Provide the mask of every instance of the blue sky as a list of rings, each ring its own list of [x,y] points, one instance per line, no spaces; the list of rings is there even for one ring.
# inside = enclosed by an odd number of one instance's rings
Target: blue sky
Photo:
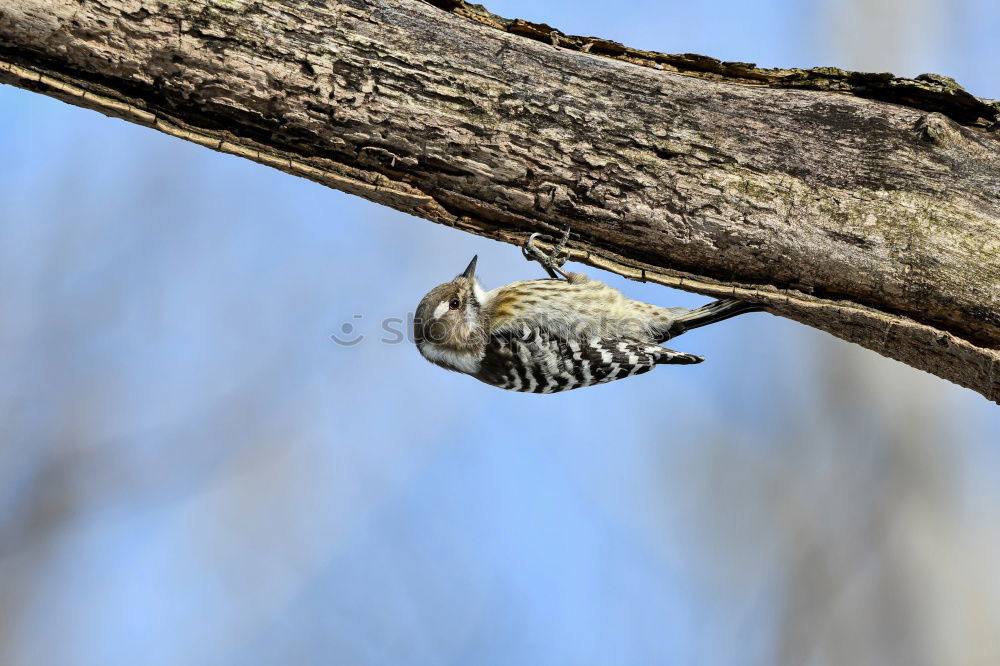
[[[410,344],[379,344],[381,320],[407,316],[427,290],[462,270],[475,253],[486,288],[540,274],[516,249],[424,222],[291,176],[10,87],[0,88],[0,454],[0,596],[18,611],[0,635],[0,661],[13,664],[532,663],[774,663],[794,580],[785,564],[807,550],[795,544],[840,542],[845,533],[864,542],[867,516],[889,502],[886,488],[906,488],[941,522],[898,520],[915,540],[940,541],[944,523],[966,525],[954,551],[915,568],[920,579],[974,581],[1000,610],[1000,579],[973,566],[1000,543],[983,518],[997,513],[999,411],[978,395],[769,314],[754,314],[684,336],[676,347],[708,357],[702,366],[663,369],[626,381],[550,397],[507,393],[426,364]],[[656,50],[695,52],[770,66],[854,65],[831,31],[843,10],[806,2],[718,2],[701,3],[493,2],[490,10]],[[949,74],[983,97],[1000,97],[994,68],[999,10],[980,0],[947,6],[948,21],[900,28],[925,38],[924,47],[871,55],[871,69]],[[631,296],[665,305],[695,305],[705,298],[599,274]],[[347,321],[367,337],[355,347],[338,346],[329,338]],[[839,580],[846,590],[869,574],[846,555]],[[924,470],[919,484],[898,481],[901,468]],[[882,560],[872,544],[857,561]]]

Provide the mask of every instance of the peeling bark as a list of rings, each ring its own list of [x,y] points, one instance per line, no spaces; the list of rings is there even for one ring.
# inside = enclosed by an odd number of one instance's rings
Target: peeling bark
[[[712,295],[742,298],[1000,400],[1000,104],[972,96],[948,78],[929,74],[911,79],[830,69],[770,70],[698,56],[641,52],[607,40],[566,35],[546,25],[503,19],[459,0],[271,0],[190,0],[174,3],[145,0],[0,0],[0,80],[305,177],[430,220],[515,244],[532,231],[555,232],[570,224],[574,259],[630,277]]]

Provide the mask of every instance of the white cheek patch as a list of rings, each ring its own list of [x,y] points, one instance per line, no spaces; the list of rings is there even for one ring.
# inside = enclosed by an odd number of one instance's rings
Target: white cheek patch
[[[442,317],[449,309],[449,305],[448,301],[442,301],[435,309],[433,312],[433,318],[438,319]]]
[[[482,289],[477,280],[473,279],[472,286],[473,292],[475,299],[480,305],[481,307],[485,307],[486,304],[489,299],[487,293]]]
[[[466,309],[464,314],[465,320],[465,331],[467,335],[470,334],[478,329],[479,317],[470,305]]]

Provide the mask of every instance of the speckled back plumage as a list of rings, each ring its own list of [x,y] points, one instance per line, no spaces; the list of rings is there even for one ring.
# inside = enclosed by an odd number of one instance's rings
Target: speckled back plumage
[[[548,330],[562,337],[613,338],[624,337],[652,343],[665,340],[663,336],[677,318],[690,311],[684,308],[663,308],[626,298],[621,292],[597,280],[590,280],[580,273],[570,273],[571,280],[545,279],[519,281],[487,292],[487,302],[482,311],[488,320],[490,332],[503,332],[514,329],[519,323],[526,323],[530,326],[541,324]]]
[[[603,383],[647,372],[660,363],[696,363],[702,361],[701,357],[679,353],[639,340],[604,338],[581,338],[567,339],[553,335],[544,330],[525,330],[520,335],[510,332],[494,334],[490,337],[478,372],[472,376],[484,382],[504,389],[524,392],[547,393],[559,392]]]

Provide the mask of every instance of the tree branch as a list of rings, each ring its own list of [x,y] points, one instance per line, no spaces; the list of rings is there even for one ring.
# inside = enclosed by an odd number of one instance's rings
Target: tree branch
[[[634,50],[606,40],[564,35],[546,25],[507,20],[457,0],[330,0],[324,4],[300,0],[192,0],[178,4],[141,0],[0,0],[0,80],[280,169],[430,220],[507,242],[520,243],[530,231],[558,231],[570,224],[574,259],[630,277],[712,295],[742,298],[1000,400],[1000,104],[972,96],[948,78],[927,74],[912,80],[831,69],[769,70],[692,55],[671,55]]]

